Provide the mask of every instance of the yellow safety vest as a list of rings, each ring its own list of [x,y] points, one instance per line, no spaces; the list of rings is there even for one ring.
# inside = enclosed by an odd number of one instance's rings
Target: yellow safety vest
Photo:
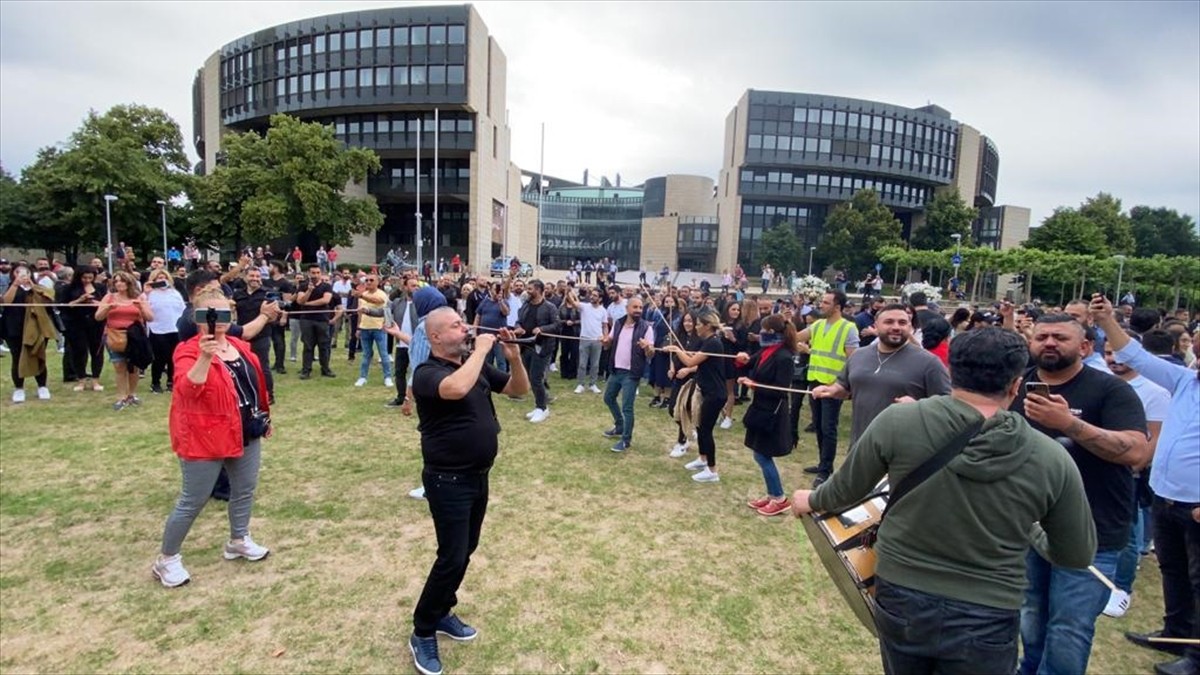
[[[824,318],[815,322],[810,329],[810,358],[808,366],[808,379],[823,384],[832,384],[846,364],[845,345],[852,322],[842,317],[837,323],[830,325]]]

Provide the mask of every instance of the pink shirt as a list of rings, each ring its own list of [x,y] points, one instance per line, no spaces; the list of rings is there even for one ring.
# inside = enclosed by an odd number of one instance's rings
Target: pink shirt
[[[620,332],[620,338],[614,358],[614,368],[626,370],[631,369],[631,349],[638,348],[633,342],[633,331],[635,324],[630,324],[624,320],[618,324]],[[653,343],[655,339],[653,326],[649,326],[643,338]],[[618,326],[612,330],[612,338],[616,341]]]

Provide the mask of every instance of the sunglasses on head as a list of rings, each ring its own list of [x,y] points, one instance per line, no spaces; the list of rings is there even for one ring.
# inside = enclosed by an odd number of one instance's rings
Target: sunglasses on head
[[[211,312],[215,317],[215,323],[222,324],[227,324],[231,323],[232,313],[230,309],[207,308],[198,308],[194,310],[194,319],[197,324],[204,324],[208,323]]]

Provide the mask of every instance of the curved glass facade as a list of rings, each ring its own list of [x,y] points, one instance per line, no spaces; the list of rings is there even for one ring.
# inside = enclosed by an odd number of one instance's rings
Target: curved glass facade
[[[947,111],[932,105],[914,109],[874,101],[822,95],[751,90],[748,95],[745,119],[736,120],[735,155],[745,158],[734,167],[731,176],[739,198],[736,260],[748,269],[756,268],[761,254],[758,248],[763,232],[781,222],[790,223],[805,246],[816,246],[827,213],[835,204],[847,201],[860,189],[872,188],[904,224],[907,237],[914,215],[923,210],[937,188],[953,184],[958,170],[961,125]],[[993,169],[989,194],[994,194],[995,182]],[[997,163],[995,147],[989,145]],[[989,187],[985,176],[981,188]]]
[[[614,259],[620,269],[636,269],[640,264],[643,205],[643,191],[635,188],[613,188],[579,187],[548,190],[544,195],[541,208],[541,265],[556,269],[565,269],[577,259],[598,261],[602,258]],[[523,193],[524,202],[535,205],[539,202],[537,190]]]

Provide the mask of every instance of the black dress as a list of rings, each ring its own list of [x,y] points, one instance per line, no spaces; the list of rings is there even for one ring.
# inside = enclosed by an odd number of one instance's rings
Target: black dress
[[[767,389],[756,388],[745,417],[751,417],[751,410],[772,418],[772,423],[768,428],[746,429],[744,442],[746,446],[764,456],[775,457],[787,455],[792,451],[788,393]],[[766,360],[762,362],[762,356],[767,353],[766,348],[747,363],[747,376],[756,383],[781,387],[791,387],[793,373],[793,352],[782,346],[772,352]]]

